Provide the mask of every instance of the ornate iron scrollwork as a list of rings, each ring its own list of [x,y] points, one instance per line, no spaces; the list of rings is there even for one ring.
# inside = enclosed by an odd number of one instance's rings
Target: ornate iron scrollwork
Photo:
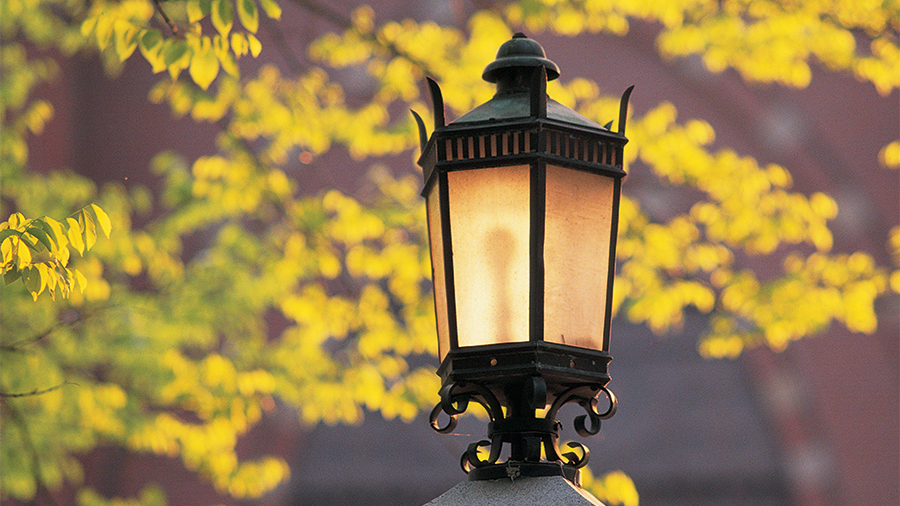
[[[617,407],[616,397],[609,389],[598,384],[579,385],[565,390],[554,398],[544,418],[535,417],[535,410],[546,406],[548,393],[543,378],[534,377],[514,389],[517,395],[506,395],[506,412],[497,396],[486,386],[473,382],[455,382],[444,386],[440,391],[441,400],[430,413],[430,425],[438,433],[450,433],[455,429],[459,416],[467,410],[471,402],[476,402],[484,408],[491,420],[488,439],[470,443],[460,459],[461,468],[467,473],[488,468],[504,468],[488,475],[514,477],[552,473],[553,464],[560,466],[560,474],[569,475],[587,464],[591,453],[586,446],[578,442],[566,442],[564,450],[559,447],[558,438],[560,423],[556,419],[561,407],[572,402],[579,404],[586,414],[575,417],[573,424],[576,432],[584,438],[599,433],[601,421],[613,416]],[[508,463],[498,463],[504,442],[512,446]],[[443,426],[437,421],[442,412],[449,416],[449,421]],[[606,409],[600,412],[601,396],[606,398]],[[488,456],[484,456],[484,449],[489,449]],[[564,468],[571,468],[568,474]],[[545,462],[540,461],[543,454]]]

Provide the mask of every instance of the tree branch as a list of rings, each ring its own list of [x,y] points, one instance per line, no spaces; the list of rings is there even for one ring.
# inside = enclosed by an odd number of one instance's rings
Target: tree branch
[[[115,307],[112,305],[103,305],[90,310],[77,313],[75,318],[68,320],[60,320],[55,323],[36,335],[15,342],[7,345],[0,345],[0,351],[11,352],[22,352],[24,347],[41,341],[46,338],[61,327],[70,327],[84,320],[93,316],[101,311]]]
[[[159,0],[152,0],[155,9],[160,15],[165,23],[170,29],[175,37],[181,36],[177,27],[171,20],[162,8]]]
[[[74,385],[78,386],[78,384],[73,382],[65,381],[64,382],[49,388],[43,389],[40,390],[36,389],[30,392],[20,393],[8,393],[0,391],[0,397],[9,398],[18,398],[42,395],[48,393],[52,392],[61,388],[66,385]]]

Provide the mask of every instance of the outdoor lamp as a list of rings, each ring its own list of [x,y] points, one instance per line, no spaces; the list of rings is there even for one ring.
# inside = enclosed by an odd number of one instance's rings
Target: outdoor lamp
[[[547,97],[546,84],[559,76],[559,70],[537,42],[519,33],[500,47],[496,59],[485,68],[482,78],[498,86],[494,98],[445,126],[442,94],[437,83],[429,78],[436,127],[429,140],[421,117],[413,112],[419,127],[429,234],[442,385],[440,402],[431,413],[431,426],[440,433],[451,432],[471,401],[482,405],[490,418],[487,440],[471,444],[460,462],[471,480],[562,475],[575,482],[588,457],[588,449],[575,441],[560,449],[557,413],[564,404],[578,402],[586,413],[574,419],[575,431],[584,436],[598,433],[601,420],[614,415],[617,399],[608,389],[609,343],[618,213],[623,167],[624,128],[630,87],[621,98],[617,133],[600,125]],[[505,462],[499,462],[505,443],[510,447]],[[449,416],[449,423],[439,424],[441,412]]]

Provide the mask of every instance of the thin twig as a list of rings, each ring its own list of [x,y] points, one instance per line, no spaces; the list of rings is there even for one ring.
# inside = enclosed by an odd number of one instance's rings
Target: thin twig
[[[49,388],[44,389],[40,390],[36,389],[30,392],[20,393],[12,393],[0,392],[0,397],[9,398],[20,398],[25,397],[36,396],[52,392],[61,388],[67,385],[79,385],[76,383],[68,381],[64,381],[64,382]]]
[[[37,343],[46,338],[61,327],[69,327],[74,325],[101,312],[116,307],[113,305],[101,305],[86,311],[79,312],[75,318],[67,321],[59,320],[38,334],[31,337],[25,338],[8,345],[0,345],[0,351],[13,352],[21,352],[25,346],[32,344]]]
[[[161,7],[160,0],[151,0],[156,10],[160,15],[164,21],[166,25],[170,28],[174,36],[178,37],[180,35],[177,26],[172,22],[168,16]]]
[[[10,352],[20,352],[27,345],[36,343],[44,339],[60,327],[64,325],[69,325],[79,320],[80,318],[70,322],[58,322],[48,328],[42,332],[36,335],[16,342],[8,345],[0,345],[0,350]]]

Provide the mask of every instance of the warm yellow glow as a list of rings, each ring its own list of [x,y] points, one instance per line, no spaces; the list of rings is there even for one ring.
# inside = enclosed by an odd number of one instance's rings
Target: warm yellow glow
[[[441,361],[450,349],[450,338],[445,275],[445,264],[443,256],[444,246],[442,236],[442,225],[440,213],[440,184],[434,184],[426,198],[432,266],[432,274],[436,313],[439,347],[439,354]]]
[[[450,207],[459,347],[500,342],[527,341],[529,326],[529,166],[516,166],[452,172],[448,174]]]
[[[546,181],[546,207],[544,255],[545,265],[545,295],[544,340],[594,349],[602,349],[604,318],[607,294],[610,230],[612,219],[612,204],[614,179],[555,166],[548,166]]]

